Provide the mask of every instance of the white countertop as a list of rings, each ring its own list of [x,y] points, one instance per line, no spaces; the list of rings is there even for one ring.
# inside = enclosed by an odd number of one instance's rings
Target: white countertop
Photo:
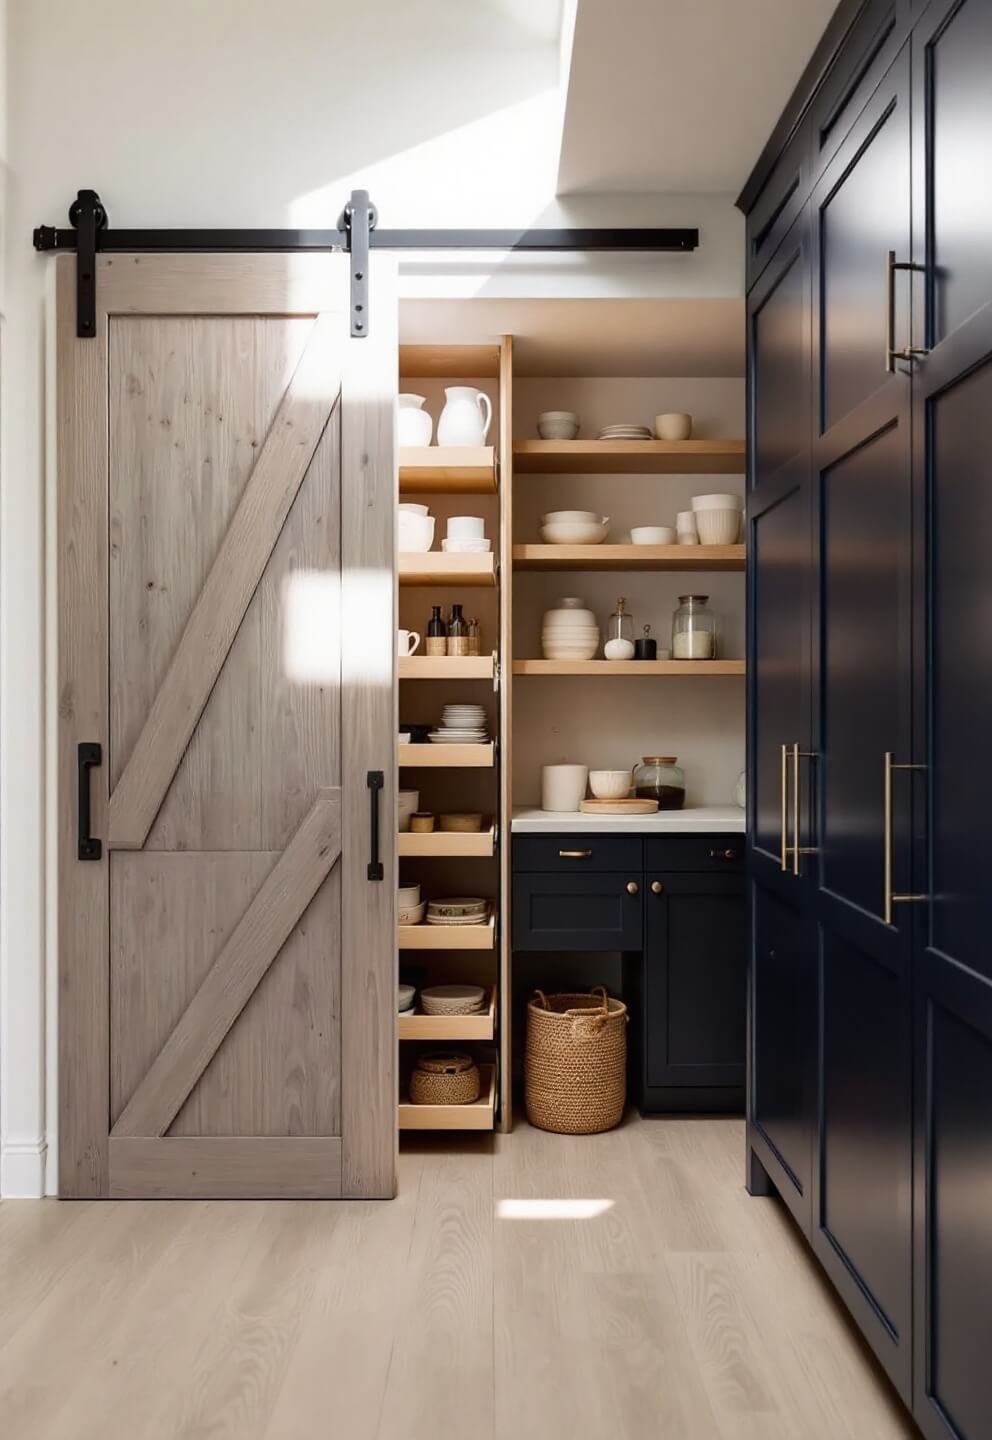
[[[669,810],[637,816],[595,815],[578,812],[551,812],[536,808],[519,808],[514,810],[511,825],[512,831],[522,833],[667,833],[671,834],[708,832],[721,833],[743,833],[745,829],[745,812],[735,805],[690,807],[680,810]]]

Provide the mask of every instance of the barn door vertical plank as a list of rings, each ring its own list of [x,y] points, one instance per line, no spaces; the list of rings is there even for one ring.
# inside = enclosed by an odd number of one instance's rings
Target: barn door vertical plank
[[[80,861],[78,854],[77,756],[79,743],[96,742],[102,746],[103,764],[90,770],[91,830],[105,841],[108,803],[107,645],[108,523],[107,430],[108,319],[105,310],[98,308],[95,338],[76,338],[76,258],[59,257],[56,281],[56,341],[57,521],[58,705],[59,1027],[59,1191],[66,1198],[106,1197],[109,1190],[108,1152],[109,1068],[105,1062],[109,1043],[108,973],[109,913],[109,859],[105,842],[100,860]]]
[[[342,1192],[344,1196],[389,1198],[395,1193],[397,1152],[397,1039],[395,1013],[398,972],[395,907],[397,852],[395,803],[397,711],[396,660],[397,601],[395,575],[394,513],[399,495],[394,444],[394,422],[398,381],[398,345],[395,261],[374,254],[370,271],[370,334],[348,342],[342,382],[342,786],[344,847],[342,853]],[[379,795],[382,881],[369,881],[370,793],[366,782],[369,770],[383,770],[386,782]]]

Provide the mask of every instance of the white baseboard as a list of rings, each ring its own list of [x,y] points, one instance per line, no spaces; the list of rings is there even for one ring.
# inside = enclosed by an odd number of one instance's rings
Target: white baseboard
[[[20,1198],[42,1198],[46,1192],[46,1164],[47,1142],[43,1139],[5,1140],[0,1150],[0,1197],[5,1199]]]

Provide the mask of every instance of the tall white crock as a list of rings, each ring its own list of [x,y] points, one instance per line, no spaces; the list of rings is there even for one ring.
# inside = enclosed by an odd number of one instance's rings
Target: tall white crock
[[[479,447],[484,445],[490,428],[492,416],[492,406],[488,395],[474,387],[456,386],[445,389],[446,403],[438,422],[437,433],[438,446],[454,446]]]
[[[433,427],[433,420],[429,413],[421,408],[425,402],[425,397],[410,393],[402,393],[397,397],[399,405],[397,435],[399,447],[428,447],[431,443]]]

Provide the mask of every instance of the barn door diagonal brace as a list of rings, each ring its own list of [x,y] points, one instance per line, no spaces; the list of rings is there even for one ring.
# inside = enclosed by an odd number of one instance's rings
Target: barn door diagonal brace
[[[41,225],[33,231],[34,248],[41,252],[77,252],[77,336],[91,339],[96,333],[96,256],[101,253],[258,253],[345,252],[350,258],[350,332],[355,339],[368,335],[370,327],[368,280],[369,252],[375,250],[432,252],[453,250],[535,252],[663,252],[690,253],[699,247],[699,230],[694,227],[611,227],[484,229],[383,229],[377,226],[377,211],[366,190],[353,191],[335,230],[261,229],[110,229],[105,208],[95,190],[80,190],[69,211],[70,229]]]

